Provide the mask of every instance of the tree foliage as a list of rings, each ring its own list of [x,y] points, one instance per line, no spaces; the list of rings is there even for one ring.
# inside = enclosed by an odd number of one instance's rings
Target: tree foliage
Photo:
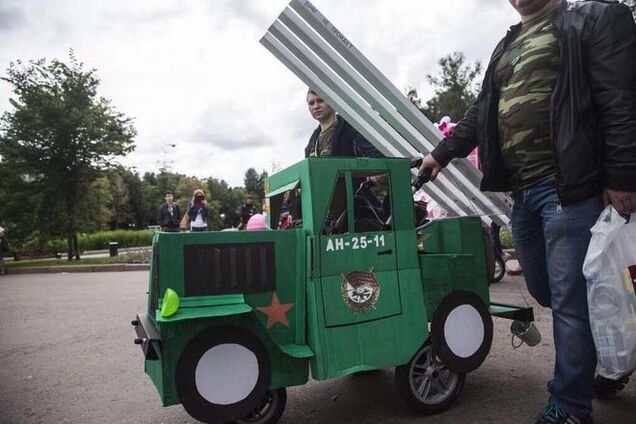
[[[244,200],[246,192],[243,188],[231,188],[226,181],[213,178],[209,178],[207,182],[211,197],[219,202],[220,206],[219,212],[222,217],[221,222],[221,228],[236,227],[240,224],[240,217],[239,210]]]
[[[114,209],[112,208],[113,200],[113,196],[111,190],[111,184],[108,177],[102,176],[93,181],[89,187],[89,195],[83,199],[83,203],[80,208],[81,213],[80,218],[82,223],[81,230],[88,232],[95,232],[109,227],[114,217]]]
[[[416,89],[410,88],[407,93],[408,98],[434,122],[438,122],[443,116],[450,116],[453,121],[459,121],[464,115],[469,106],[474,102],[479,90],[476,80],[481,75],[481,65],[478,60],[472,65],[467,64],[464,54],[460,52],[455,52],[442,57],[438,62],[440,68],[439,75],[427,75],[427,81],[435,87],[434,96],[423,105]]]
[[[25,205],[29,205],[29,220],[21,223],[26,226],[25,230],[45,236],[67,234],[69,247],[69,260],[73,254],[79,259],[79,251],[76,244],[78,230],[81,226],[82,206],[86,203],[90,185],[100,176],[102,171],[110,167],[114,159],[133,150],[134,146],[133,139],[136,133],[131,120],[116,110],[107,99],[97,96],[99,80],[94,69],[85,70],[82,63],[78,62],[71,50],[68,63],[57,60],[48,62],[44,59],[32,61],[26,64],[19,61],[11,63],[3,79],[13,87],[13,97],[9,100],[13,110],[4,113],[0,121],[0,153],[2,157],[1,168],[8,170],[21,181],[18,185],[24,193],[32,193]]]
[[[184,214],[195,188],[204,189],[210,210],[209,226],[212,230],[238,226],[240,219],[238,211],[249,191],[259,200],[264,197],[264,183],[267,173],[249,169],[245,174],[245,187],[232,187],[222,179],[193,177],[171,172],[166,168],[140,175],[135,171],[116,164],[113,159],[132,151],[135,132],[130,120],[113,108],[107,100],[97,97],[98,80],[94,70],[86,70],[71,54],[69,63],[40,60],[27,63],[18,62],[11,64],[4,79],[13,85],[12,110],[4,114],[0,121],[0,224],[7,229],[14,247],[18,249],[31,249],[49,247],[62,236],[68,238],[70,255],[79,257],[76,241],[78,233],[89,233],[105,230],[144,228],[158,225],[158,212],[167,191],[172,191]]]
[[[264,185],[265,180],[268,176],[267,172],[263,170],[260,174],[253,168],[249,168],[245,174],[244,183],[247,193],[252,195],[256,197],[255,201],[259,202],[265,198]]]

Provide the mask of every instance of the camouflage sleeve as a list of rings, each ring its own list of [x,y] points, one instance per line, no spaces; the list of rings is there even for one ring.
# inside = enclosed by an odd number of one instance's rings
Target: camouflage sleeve
[[[590,51],[590,83],[594,100],[599,114],[599,127],[603,136],[604,148],[604,165],[606,188],[624,191],[636,191],[636,25],[630,11],[626,6],[617,3],[608,5],[597,21],[593,30]]]
[[[477,145],[477,118],[478,108],[477,103],[479,98],[470,106],[462,120],[456,126],[451,136],[444,139],[431,153],[437,162],[444,168],[452,159],[460,157],[466,157]]]

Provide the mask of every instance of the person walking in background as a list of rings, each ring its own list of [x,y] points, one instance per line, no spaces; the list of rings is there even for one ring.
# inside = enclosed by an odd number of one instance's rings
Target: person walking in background
[[[240,208],[239,214],[240,216],[240,222],[239,229],[244,230],[250,218],[257,213],[256,205],[255,207],[252,194],[248,194],[245,199],[244,204]]]
[[[478,144],[482,173],[481,190],[513,193],[512,229],[514,243],[530,294],[543,306],[552,309],[555,356],[554,376],[548,384],[549,400],[538,419],[537,424],[592,423],[592,403],[596,352],[589,321],[586,284],[582,266],[591,236],[590,229],[599,217],[604,201],[622,213],[636,212],[636,25],[630,10],[623,4],[607,1],[509,0],[520,16],[521,22],[511,28],[494,50],[478,96],[452,134],[423,159],[421,170],[432,169],[431,180],[454,158],[467,156]]]
[[[9,247],[4,228],[0,226],[0,274],[6,274],[6,270],[3,258],[4,254],[8,252],[9,251]]]
[[[179,232],[179,225],[181,218],[181,214],[178,205],[174,203],[174,193],[168,190],[165,194],[165,203],[161,207],[159,213],[159,218],[158,220],[161,227],[162,231],[167,232]]]
[[[208,226],[207,222],[209,211],[204,193],[201,189],[194,190],[192,200],[189,202],[187,212],[190,223],[190,230],[194,232],[208,231]]]

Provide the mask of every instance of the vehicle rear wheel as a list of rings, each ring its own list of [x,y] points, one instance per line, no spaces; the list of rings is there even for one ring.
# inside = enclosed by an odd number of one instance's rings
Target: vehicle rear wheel
[[[282,415],[286,405],[286,388],[279,388],[279,389],[268,391],[260,403],[246,416],[233,422],[232,424],[273,424],[277,423]]]
[[[486,267],[486,271],[488,279],[488,284],[500,281],[505,274],[505,264],[503,260],[496,252],[496,251],[485,229],[482,234],[483,238]]]
[[[197,420],[207,423],[218,423],[229,422],[249,416],[264,400],[270,383],[271,371],[267,351],[257,337],[245,329],[233,327],[216,327],[202,332],[190,340],[184,348],[177,362],[175,373],[175,383],[178,395],[186,411]]]
[[[487,307],[479,295],[473,292],[462,290],[457,290],[447,295],[441,300],[433,314],[430,331],[433,349],[442,362],[455,372],[462,373],[470,372],[478,368],[483,362],[489,353],[493,337],[493,323]]]
[[[407,364],[396,368],[396,380],[401,393],[409,406],[419,413],[427,415],[436,414],[447,410],[461,393],[464,386],[465,374],[452,371],[434,356],[431,344],[427,341],[424,345]]]
[[[491,279],[491,282],[497,282],[501,281],[505,274],[506,269],[504,260],[500,257],[498,255],[495,259],[494,270],[493,275]]]

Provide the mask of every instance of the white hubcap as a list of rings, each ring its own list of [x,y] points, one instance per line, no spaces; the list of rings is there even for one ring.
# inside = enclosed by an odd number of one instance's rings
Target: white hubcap
[[[258,362],[254,352],[239,344],[220,344],[210,349],[204,353],[196,365],[195,378],[196,387],[200,395],[210,403],[222,405],[228,405],[236,403],[246,398],[253,390],[257,382],[259,374]]]
[[[444,337],[448,346],[453,354],[461,358],[467,358],[475,354],[483,343],[484,339],[484,326],[482,318],[478,311],[472,305],[464,304],[453,309],[448,316],[444,325]]]

